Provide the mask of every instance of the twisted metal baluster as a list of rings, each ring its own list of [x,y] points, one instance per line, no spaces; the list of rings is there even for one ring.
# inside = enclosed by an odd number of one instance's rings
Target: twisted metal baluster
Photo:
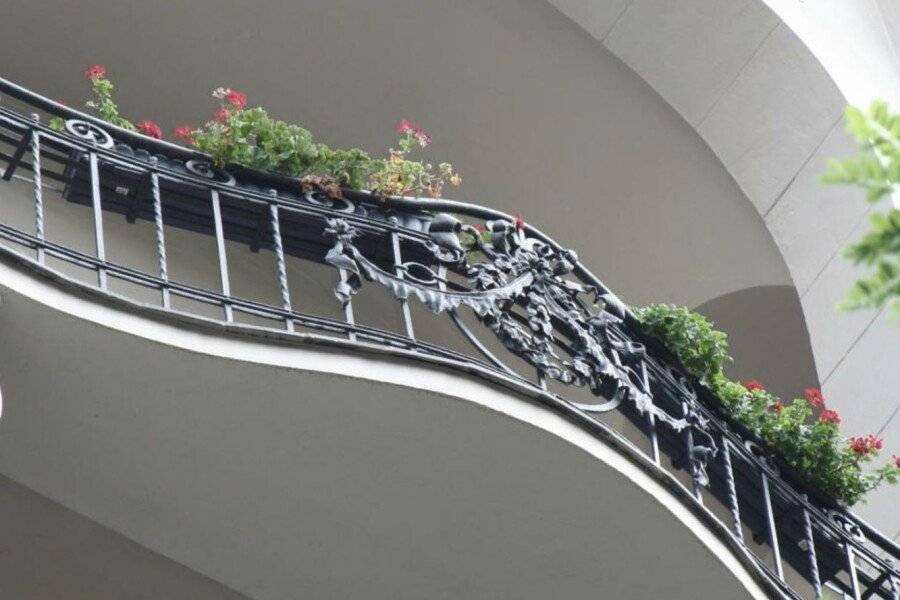
[[[730,449],[730,443],[724,433],[721,438],[723,456],[723,460],[725,468],[727,488],[730,509],[732,517],[734,533],[737,539],[743,544],[744,540],[740,516],[740,512],[732,463]]]
[[[33,191],[35,203],[35,226],[36,236],[39,241],[36,248],[36,258],[39,264],[44,264],[45,260],[45,254],[43,243],[45,241],[44,220],[44,213],[42,191],[41,159],[40,144],[40,133],[36,126],[31,130],[31,142]],[[39,124],[40,116],[36,113],[32,113],[31,119],[35,125]]]
[[[810,569],[810,573],[813,585],[816,600],[822,597],[822,589],[815,547],[813,531],[809,512],[805,506],[802,508],[803,514],[803,521],[805,538]],[[808,503],[808,498],[806,494],[802,494],[803,501]]]
[[[157,174],[156,170],[158,159],[152,156],[150,176],[154,215],[156,246],[160,279],[164,281],[161,287],[162,303],[163,307],[167,309],[171,307],[170,291],[167,284],[169,280],[167,264],[167,258],[165,245],[164,226],[161,203],[161,197],[158,172]]]
[[[288,283],[283,243],[280,225],[279,208],[277,204],[273,201],[269,206],[270,219],[272,228],[273,243],[276,259],[276,265],[282,302],[282,306],[287,312],[292,312],[292,307]],[[295,330],[294,321],[289,317],[285,317],[285,326],[287,331],[292,332]],[[277,190],[271,189],[269,193],[273,200],[277,200]]]

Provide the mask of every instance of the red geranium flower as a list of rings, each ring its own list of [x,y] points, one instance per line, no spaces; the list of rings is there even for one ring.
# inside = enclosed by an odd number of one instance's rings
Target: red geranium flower
[[[150,120],[142,120],[135,125],[138,131],[150,137],[157,139],[162,139],[162,131],[158,124]]]
[[[819,419],[821,422],[834,424],[836,425],[840,423],[841,421],[839,414],[835,411],[830,409],[825,409],[820,415]]]
[[[397,123],[396,130],[398,134],[403,135],[410,131],[414,131],[419,128],[415,123],[405,118],[403,118]]]
[[[849,441],[850,449],[856,454],[860,456],[865,456],[869,454],[875,453],[883,448],[883,441],[872,433],[864,437],[851,437]]]
[[[756,380],[749,380],[742,383],[746,390],[750,392],[759,391],[765,391],[764,385],[760,381]]]
[[[191,126],[187,125],[182,125],[174,128],[174,134],[176,138],[181,140],[187,143],[193,143],[194,130]]]
[[[825,402],[824,398],[821,392],[818,388],[806,388],[804,391],[804,395],[811,406],[815,407],[819,407],[824,406]]]
[[[92,80],[101,78],[105,77],[107,71],[105,67],[101,65],[93,65],[87,69],[84,73],[86,77]]]
[[[225,96],[225,100],[234,108],[238,110],[244,110],[247,104],[247,95],[237,90],[228,90]]]
[[[525,220],[524,219],[521,215],[515,215],[514,219],[514,223],[517,230],[521,230],[525,228],[526,224]]]
[[[213,117],[216,122],[222,122],[226,120],[230,117],[231,113],[228,108],[222,107],[217,110]]]

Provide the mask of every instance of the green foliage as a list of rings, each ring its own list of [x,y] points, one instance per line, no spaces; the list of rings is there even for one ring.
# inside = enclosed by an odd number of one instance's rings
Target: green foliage
[[[359,189],[372,167],[372,159],[360,149],[335,150],[315,141],[311,133],[301,126],[272,119],[263,108],[242,109],[232,106],[223,106],[214,119],[192,133],[193,144],[199,150],[210,155],[214,162],[220,166],[233,163],[295,177],[313,174],[327,175],[334,178],[341,185]]]
[[[399,150],[389,149],[389,160],[380,161],[369,177],[370,187],[374,193],[388,196],[392,195],[421,196],[426,194],[432,197],[440,197],[447,181],[456,187],[462,181],[450,163],[440,163],[435,170],[432,164],[407,159],[415,146],[425,147],[430,140],[429,136],[417,126],[407,122],[401,122],[400,131]]]
[[[669,350],[673,352],[689,372],[705,384],[709,384],[713,376],[721,372],[725,363],[730,361],[726,334],[712,328],[712,324],[702,316],[683,307],[663,304],[654,304],[634,310],[647,333],[664,341]]]
[[[130,131],[136,131],[137,129],[133,123],[119,114],[118,106],[111,96],[114,88],[113,83],[104,77],[95,77],[90,79],[92,88],[93,98],[86,103],[87,107],[94,110],[101,119],[114,125]]]
[[[858,158],[830,161],[828,170],[821,179],[825,183],[854,185],[865,190],[867,200],[873,203],[896,191],[900,182],[900,115],[891,113],[885,102],[873,102],[867,113],[855,107],[848,107],[846,111],[847,128],[860,144],[861,152]],[[888,305],[894,314],[900,314],[900,211],[891,208],[887,213],[873,215],[871,230],[862,240],[850,246],[844,254],[856,263],[870,267],[869,275],[855,283],[842,307],[846,309],[877,308]]]
[[[868,472],[863,467],[877,456],[879,449],[866,446],[863,453],[855,451],[840,434],[837,413],[830,411],[815,419],[815,408],[824,408],[824,400],[818,390],[807,389],[804,398],[795,399],[788,404],[766,390],[757,382],[742,384],[729,380],[723,373],[724,364],[730,361],[726,334],[715,330],[704,317],[685,308],[662,304],[656,304],[634,310],[646,333],[658,338],[680,360],[687,370],[709,388],[720,401],[725,412],[748,428],[792,467],[811,485],[826,494],[849,505],[859,502],[866,493],[884,483],[896,483],[900,475],[900,465],[894,462]]]

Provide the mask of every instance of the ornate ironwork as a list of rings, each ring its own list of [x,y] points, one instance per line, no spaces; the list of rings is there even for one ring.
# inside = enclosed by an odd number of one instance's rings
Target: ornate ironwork
[[[383,269],[367,258],[353,243],[358,231],[343,218],[328,219],[326,233],[333,237],[334,244],[325,257],[326,262],[350,275],[335,286],[335,295],[344,306],[360,288],[364,279],[382,284],[398,299],[416,298],[437,314],[464,306],[471,308],[479,320],[513,353],[535,367],[542,376],[567,384],[588,387],[595,395],[610,398],[605,404],[580,404],[583,410],[602,412],[614,409],[627,399],[642,414],[650,413],[678,432],[690,426],[704,433],[710,445],[697,444],[692,447],[690,461],[702,480],[708,482],[705,472],[706,459],[717,451],[704,419],[691,409],[685,417],[677,417],[656,406],[648,383],[641,373],[645,368],[646,350],[643,344],[633,341],[620,341],[611,335],[609,327],[623,320],[611,312],[595,287],[565,278],[573,271],[578,258],[572,250],[558,250],[513,228],[511,223],[495,221],[486,224],[491,240],[484,241],[479,231],[446,214],[438,214],[432,222],[429,232],[431,243],[424,244],[435,264],[451,265],[467,277],[470,287],[466,292],[441,289],[438,277],[428,264],[403,263],[408,276],[403,278]],[[467,259],[474,251],[485,257],[484,261],[472,263]],[[459,233],[466,233],[471,240],[465,247],[460,239]],[[593,297],[593,305],[590,309],[581,298],[585,295]]]
[[[65,130],[75,136],[88,141],[100,148],[112,148],[114,144],[112,136],[105,130],[90,122],[79,119],[70,119],[65,122]]]

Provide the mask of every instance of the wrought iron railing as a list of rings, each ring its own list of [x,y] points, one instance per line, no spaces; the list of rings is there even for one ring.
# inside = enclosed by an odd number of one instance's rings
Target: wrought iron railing
[[[900,558],[900,549],[888,539],[799,480],[737,423],[730,422],[704,387],[697,385],[659,343],[641,334],[631,311],[578,261],[577,257],[534,228],[497,211],[454,201],[387,198],[347,190],[341,200],[301,191],[296,180],[236,167],[217,169],[201,154],[113,127],[0,79],[0,164],[3,180],[29,180],[34,220],[30,230],[0,222],[4,259],[24,261],[39,272],[50,272],[49,259],[90,270],[100,291],[110,293],[110,282],[118,280],[156,291],[160,311],[185,313],[173,307],[173,298],[183,298],[220,309],[220,320],[240,329],[239,315],[251,315],[287,337],[314,337],[362,348],[379,348],[469,371],[539,400],[587,428],[610,434],[602,418],[614,411],[646,444],[615,437],[636,461],[642,462],[727,540],[739,558],[752,563],[772,593],[794,598],[822,597],[825,589],[860,600],[875,598],[900,600],[900,575],[891,561]],[[171,277],[166,238],[168,228],[184,229],[215,239],[219,290],[190,285]],[[226,241],[273,253],[280,301],[272,304],[232,294]],[[107,258],[103,215],[118,213],[153,225],[156,245],[153,272],[115,263]],[[94,253],[89,253],[49,240],[45,232],[45,193],[55,185],[61,201],[82,205],[92,214]],[[311,307],[297,306],[289,282],[287,260],[332,266],[341,319],[314,314]],[[397,330],[361,325],[355,318],[354,296],[361,287],[379,289],[400,304]],[[437,319],[448,319],[464,346],[423,341],[419,335],[435,327]],[[66,122],[62,132],[42,124],[52,115]],[[431,314],[412,313],[414,302],[429,307]]]

